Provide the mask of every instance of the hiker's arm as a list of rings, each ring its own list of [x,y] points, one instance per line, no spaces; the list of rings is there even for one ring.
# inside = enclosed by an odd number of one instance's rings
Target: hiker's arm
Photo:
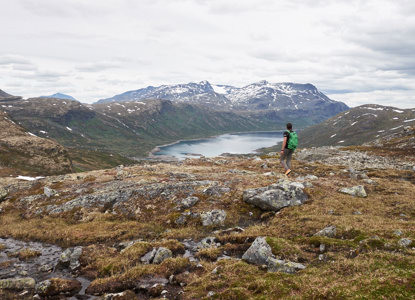
[[[284,152],[284,150],[286,146],[287,141],[287,137],[284,137],[283,142],[283,143],[282,147],[281,152]]]

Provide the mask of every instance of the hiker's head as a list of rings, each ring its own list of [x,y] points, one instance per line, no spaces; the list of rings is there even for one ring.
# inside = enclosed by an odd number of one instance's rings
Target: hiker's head
[[[292,124],[291,123],[287,123],[286,126],[286,127],[288,130],[292,130]]]

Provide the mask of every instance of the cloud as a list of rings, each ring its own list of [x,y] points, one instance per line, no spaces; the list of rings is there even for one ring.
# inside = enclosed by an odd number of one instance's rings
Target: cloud
[[[279,0],[118,0],[87,1],[75,0],[52,1],[16,0],[2,6],[2,25],[0,29],[2,44],[0,51],[0,88],[5,89],[20,86],[18,92],[24,96],[48,94],[69,89],[75,98],[90,102],[122,92],[147,86],[204,80],[240,86],[264,79],[274,82],[308,82],[351,105],[365,100],[393,104],[396,99],[406,104],[415,92],[415,39],[415,3],[409,0],[341,0],[331,1]]]

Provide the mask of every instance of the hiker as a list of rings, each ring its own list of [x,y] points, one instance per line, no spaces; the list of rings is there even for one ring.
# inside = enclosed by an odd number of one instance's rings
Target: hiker
[[[283,143],[281,151],[280,160],[282,166],[284,167],[286,176],[289,176],[291,172],[291,161],[292,155],[297,147],[298,143],[298,138],[296,132],[292,131],[292,126],[291,122],[286,124],[287,131],[284,132],[283,137]]]

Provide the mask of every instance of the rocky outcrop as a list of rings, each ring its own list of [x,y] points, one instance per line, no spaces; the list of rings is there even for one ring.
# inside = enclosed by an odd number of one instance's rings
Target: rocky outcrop
[[[23,172],[35,175],[39,174],[44,175],[64,174],[72,171],[72,166],[67,152],[65,148],[54,141],[36,136],[26,131],[10,119],[6,113],[0,110],[0,165],[8,167]]]
[[[264,210],[277,211],[285,207],[299,205],[303,204],[307,200],[307,196],[304,192],[304,184],[297,182],[292,182],[288,180],[281,179],[275,184],[265,187],[245,190],[243,194],[243,200],[248,203],[252,204]]]

